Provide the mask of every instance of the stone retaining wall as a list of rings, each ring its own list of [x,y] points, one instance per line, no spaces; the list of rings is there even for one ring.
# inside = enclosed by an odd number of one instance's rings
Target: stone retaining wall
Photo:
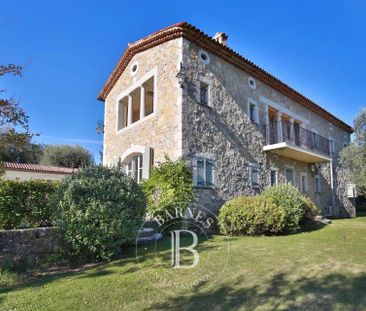
[[[36,261],[39,259],[44,258],[53,253],[57,244],[57,227],[44,227],[40,228],[7,230],[0,231],[0,263],[4,258],[8,258],[19,261],[19,260]]]

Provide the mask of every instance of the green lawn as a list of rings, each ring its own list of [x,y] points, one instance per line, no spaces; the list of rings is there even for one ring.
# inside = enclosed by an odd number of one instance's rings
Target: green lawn
[[[0,290],[0,310],[164,310],[343,310],[366,310],[366,216],[355,219],[343,220],[335,220],[331,225],[312,231],[289,236],[248,238],[233,238],[229,240],[229,259],[223,274],[210,285],[204,281],[195,283],[190,288],[182,285],[192,283],[192,272],[203,273],[208,271],[187,271],[179,275],[182,287],[175,286],[175,295],[162,293],[172,284],[163,284],[161,275],[156,276],[156,288],[144,278],[155,265],[153,255],[149,249],[140,249],[146,256],[141,257],[144,275],[137,264],[133,250],[122,259],[96,268],[81,272],[55,276],[45,276],[30,280],[15,280],[8,276],[1,276],[0,284],[8,283],[12,280],[13,284]],[[222,268],[222,262],[227,253],[226,242],[223,237],[217,236],[212,241],[200,245],[203,254],[210,255],[205,258],[209,270],[218,275]],[[161,254],[169,258],[169,251],[166,243],[161,246]],[[171,278],[178,281],[176,274]]]

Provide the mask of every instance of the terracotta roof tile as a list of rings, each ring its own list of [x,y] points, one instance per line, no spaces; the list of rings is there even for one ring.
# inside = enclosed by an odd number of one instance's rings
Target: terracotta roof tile
[[[35,164],[25,163],[1,162],[0,166],[5,169],[14,170],[27,171],[42,172],[46,173],[65,174],[72,174],[72,173],[77,171],[78,169],[69,168],[65,167],[51,166]]]

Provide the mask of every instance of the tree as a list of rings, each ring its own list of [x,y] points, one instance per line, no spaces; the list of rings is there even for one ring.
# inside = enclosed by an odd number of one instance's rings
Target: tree
[[[10,144],[20,146],[26,144],[33,135],[29,130],[29,118],[25,111],[20,107],[19,102],[15,98],[11,97],[9,98],[0,98],[0,145]],[[8,65],[0,65],[0,77],[7,74],[11,74],[15,76],[22,76],[23,67],[12,64]],[[0,89],[0,94],[5,93],[5,89]],[[20,132],[17,130],[21,130]]]
[[[349,170],[358,189],[359,194],[366,194],[366,132],[366,108],[363,108],[359,113],[354,120],[355,140],[346,148],[342,150],[341,155],[340,162],[342,166]]]
[[[0,146],[0,162],[5,162],[28,163],[32,163],[36,164],[40,163],[40,160],[44,149],[44,145],[38,144],[33,143],[29,140],[26,144],[22,145],[6,144]]]
[[[89,166],[94,163],[92,154],[84,148],[78,145],[74,146],[70,145],[47,145],[44,149],[44,151],[40,162],[41,164],[59,166],[74,168],[84,167]]]
[[[23,146],[33,137],[29,130],[29,117],[20,106],[18,101],[12,97],[8,98],[0,98],[0,146],[4,148],[9,148]],[[22,76],[23,67],[12,64],[0,65],[0,77],[9,74],[15,76]],[[0,177],[5,173],[0,164]],[[6,93],[4,89],[0,89],[0,94]]]

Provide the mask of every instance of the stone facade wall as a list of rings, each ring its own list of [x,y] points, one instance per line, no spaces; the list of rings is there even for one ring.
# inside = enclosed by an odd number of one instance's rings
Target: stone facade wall
[[[181,155],[181,91],[178,85],[177,78],[175,77],[179,70],[180,61],[182,53],[181,43],[182,39],[175,39],[135,55],[107,97],[105,104],[105,122],[104,145],[103,164],[110,164],[117,163],[122,154],[129,148],[135,145],[138,145],[154,149],[154,156],[155,162],[163,161],[166,153],[170,158],[175,159]],[[137,122],[117,133],[117,97],[137,81],[156,68],[157,75],[156,77],[157,93],[157,111],[144,119]],[[131,65],[138,63],[136,75],[131,75]]]
[[[211,63],[207,65],[199,59],[199,47],[184,39],[183,46],[183,66],[186,71],[186,82],[183,95],[183,142],[182,147],[183,156],[193,164],[192,159],[197,156],[212,159],[214,163],[214,181],[215,185],[213,189],[196,189],[196,199],[202,204],[217,209],[221,202],[238,195],[252,195],[258,193],[266,186],[270,184],[270,169],[277,169],[279,182],[285,182],[285,166],[292,166],[295,171],[296,186],[300,186],[300,173],[307,173],[308,183],[308,190],[305,194],[324,210],[333,203],[340,207],[347,203],[344,199],[337,201],[337,197],[345,197],[337,194],[342,188],[334,190],[334,197],[332,199],[330,163],[317,164],[315,173],[321,176],[321,194],[315,193],[315,174],[310,168],[308,163],[297,161],[269,153],[267,155],[262,151],[264,142],[262,128],[265,123],[265,110],[272,104],[297,117],[303,122],[301,126],[313,131],[326,138],[332,137],[336,142],[336,151],[332,154],[333,164],[333,178],[336,184],[346,184],[345,175],[336,174],[339,154],[344,145],[350,143],[350,135],[335,125],[330,125],[328,121],[259,81],[256,81],[256,89],[251,88],[248,83],[249,75],[228,63],[209,53]],[[200,105],[197,99],[198,86],[201,80],[210,85],[210,107]],[[250,167],[254,164],[261,168],[260,189],[252,189],[250,179]],[[253,124],[248,118],[248,108],[249,102],[255,102],[259,108],[258,117],[259,125]],[[355,209],[348,204],[348,211]],[[343,215],[336,210],[337,215]]]
[[[183,45],[183,67],[187,69],[186,76],[186,83],[184,87],[183,104],[183,142],[182,147],[183,157],[192,162],[196,156],[208,158],[214,161],[214,189],[196,189],[196,197],[200,204],[215,210],[226,200],[238,195],[252,195],[258,192],[250,186],[250,164],[261,164],[261,188],[265,187],[268,173],[266,169],[266,155],[262,152],[263,142],[263,137],[255,125],[251,123],[247,115],[247,104],[245,91],[239,88],[244,81],[237,80],[234,67],[223,68],[227,65],[211,54],[211,65],[204,65],[198,58],[198,48],[185,39]],[[210,107],[200,105],[196,100],[197,89],[200,79],[209,82],[212,101]]]
[[[54,252],[58,244],[57,239],[57,227],[45,227],[43,228],[22,229],[12,230],[6,230],[0,231],[0,264],[3,258],[11,258],[18,261],[21,260],[34,261],[46,257]]]
[[[296,185],[300,185],[300,172],[307,172],[309,190],[306,194],[323,210],[334,203],[338,205],[337,214],[343,215],[340,210],[349,211],[352,216],[352,206],[344,198],[343,190],[349,176],[337,173],[339,152],[350,140],[350,135],[313,112],[258,80],[254,89],[248,84],[249,75],[209,52],[210,62],[207,66],[198,57],[199,48],[188,40],[181,38],[167,42],[135,55],[107,97],[105,108],[104,164],[116,163],[124,152],[133,146],[138,145],[154,149],[154,162],[163,161],[166,154],[173,159],[183,156],[194,169],[196,156],[214,160],[214,188],[195,189],[196,202],[217,211],[224,201],[238,195],[256,195],[270,183],[270,169],[277,168],[279,182],[285,181],[284,171],[286,166],[293,166],[295,170]],[[264,139],[262,127],[265,123],[265,112],[269,106],[278,107],[302,122],[301,126],[326,138],[332,137],[336,142],[336,149],[332,157],[335,191],[332,197],[330,163],[317,164],[317,172],[321,177],[321,194],[315,193],[314,172],[309,168],[309,164],[268,153],[263,152]],[[158,109],[154,114],[117,133],[117,97],[155,67],[157,71],[157,101]],[[200,105],[197,99],[200,80],[210,85],[210,107]],[[260,188],[252,188],[250,174],[252,166],[260,167]],[[258,125],[251,122],[248,116],[248,107],[250,101],[256,103],[258,108]],[[138,63],[138,70],[135,76],[131,76],[131,66]],[[183,76],[182,85],[179,85],[177,75],[179,71]]]

